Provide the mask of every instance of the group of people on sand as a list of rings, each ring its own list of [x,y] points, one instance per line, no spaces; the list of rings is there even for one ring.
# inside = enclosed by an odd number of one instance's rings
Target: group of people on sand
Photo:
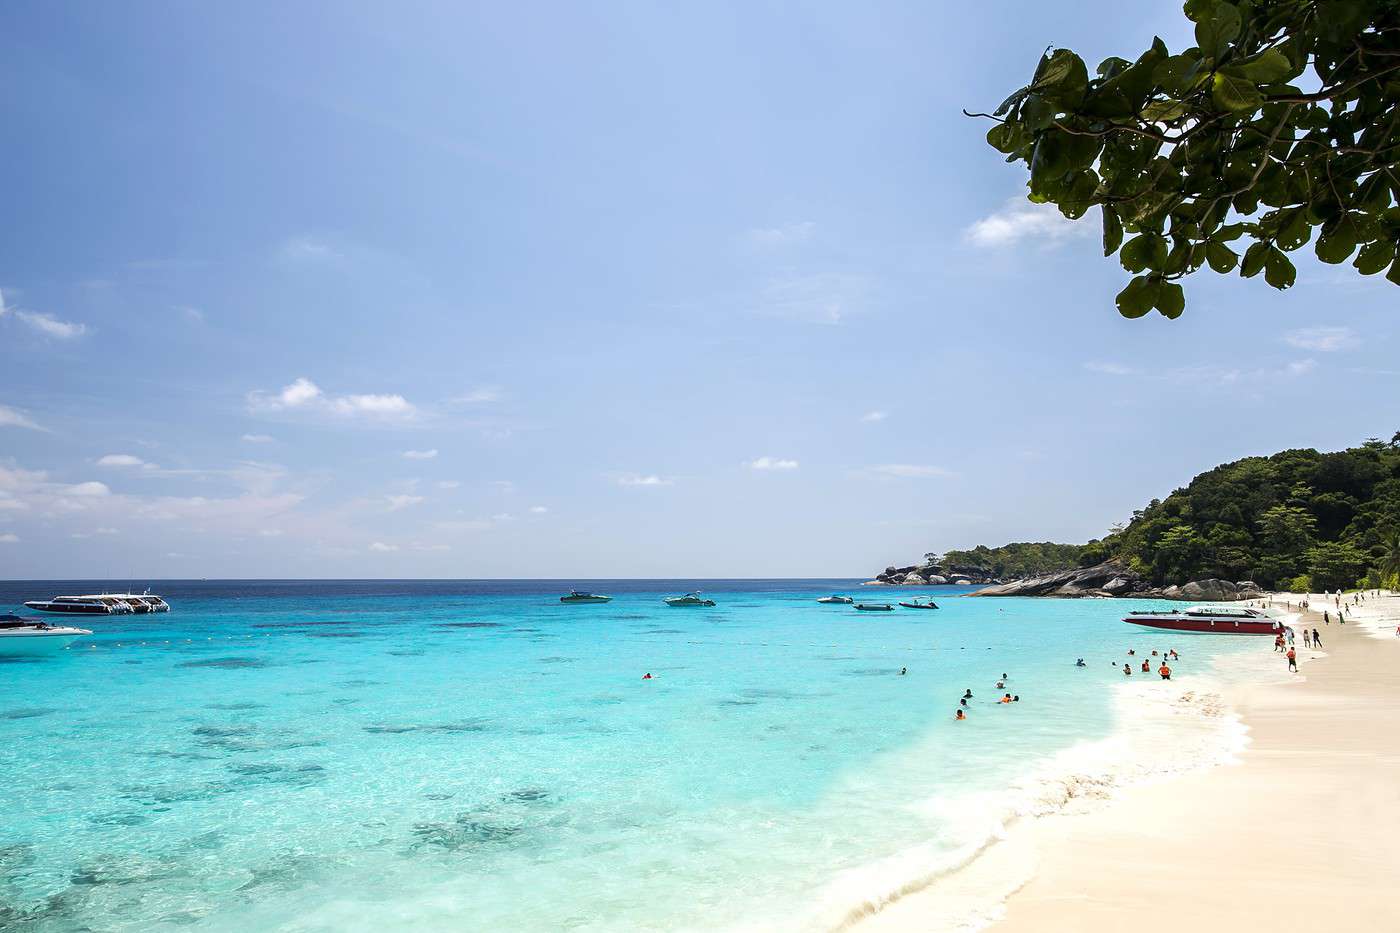
[[[969,707],[969,703],[973,698],[973,691],[968,687],[959,701],[959,705],[955,712],[955,721],[962,721],[968,719],[966,714]],[[1019,693],[1014,695],[1008,692],[1004,692],[1000,699],[994,701],[1000,704],[1020,703]],[[1004,672],[996,683],[996,689],[1005,690],[1008,675]]]
[[[1168,662],[1179,660],[1179,656],[1175,649],[1163,650],[1152,649],[1150,656],[1144,656],[1140,666],[1141,673],[1148,674],[1152,672],[1152,658],[1160,658],[1160,664],[1157,668],[1157,672],[1162,680],[1166,681],[1171,679],[1172,670]],[[1123,676],[1133,676],[1132,664],[1125,662],[1122,668]],[[1127,651],[1128,656],[1136,656],[1135,648]],[[1084,666],[1081,659],[1076,662],[1076,666]]]

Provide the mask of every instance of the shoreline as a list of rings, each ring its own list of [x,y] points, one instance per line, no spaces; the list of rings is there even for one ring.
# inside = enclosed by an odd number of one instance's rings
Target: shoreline
[[[1239,726],[1240,742],[1218,746],[1223,755],[1181,746],[1181,732],[1145,731],[1142,716],[1125,722],[1125,734],[1144,736],[1180,768],[1165,768],[1148,761],[1108,782],[1088,781],[1055,806],[1024,812],[962,866],[848,918],[840,927],[870,933],[987,929],[994,933],[1054,930],[1178,929],[1185,919],[1207,931],[1253,929],[1400,928],[1400,906],[1387,896],[1392,866],[1400,856],[1400,840],[1377,838],[1376,825],[1400,824],[1400,735],[1393,727],[1400,713],[1400,595],[1392,594],[1359,607],[1346,625],[1324,625],[1317,611],[1298,618],[1323,634],[1323,650],[1298,649],[1300,673],[1288,674],[1284,660],[1261,638],[1260,652],[1229,656],[1219,671],[1182,679],[1175,694],[1197,701],[1218,697],[1217,714]],[[1274,601],[1299,600],[1296,594],[1275,594]]]

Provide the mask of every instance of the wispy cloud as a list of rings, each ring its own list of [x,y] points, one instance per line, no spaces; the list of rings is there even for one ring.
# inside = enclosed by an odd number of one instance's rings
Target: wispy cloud
[[[1292,361],[1287,364],[1286,369],[1289,375],[1298,376],[1312,372],[1317,366],[1316,361],[1310,358],[1300,360]]]
[[[816,228],[815,222],[806,221],[789,223],[774,227],[756,228],[745,231],[740,238],[744,246],[753,249],[771,249],[803,243],[810,240]]]
[[[1089,371],[1108,375],[1121,376],[1134,375],[1137,371],[1133,368],[1116,362],[1090,361],[1083,364],[1084,369]]]
[[[863,415],[860,420],[866,423],[873,423],[882,421],[888,419],[888,413],[884,411],[874,410]]]
[[[300,377],[276,392],[257,390],[248,393],[246,400],[249,411],[253,413],[307,412],[349,417],[363,416],[381,420],[411,420],[419,415],[416,407],[399,394],[351,394],[332,396],[325,394],[321,388],[306,377]]]
[[[25,428],[38,431],[47,431],[47,429],[41,426],[20,411],[4,405],[0,405],[0,427],[14,427]]]
[[[426,450],[405,450],[401,455],[404,459],[415,460],[427,460],[436,458],[439,452],[436,448]]]
[[[838,273],[801,273],[789,271],[772,277],[761,288],[754,303],[754,311],[759,314],[803,322],[835,325],[840,323],[844,318],[863,309],[869,289],[869,282],[863,276]]]
[[[241,440],[246,443],[263,444],[271,443],[275,440],[272,436],[265,434],[245,434],[241,435]]]
[[[927,465],[893,463],[874,466],[869,468],[870,472],[881,476],[901,478],[925,478],[946,477],[952,475],[950,471],[940,467]]]
[[[483,386],[475,389],[463,395],[450,399],[448,403],[465,405],[482,404],[496,402],[502,398],[502,391],[499,387],[491,386]]]
[[[540,505],[529,507],[529,513],[540,515],[545,514],[549,511],[547,507]]]
[[[174,309],[188,320],[198,323],[203,323],[206,319],[206,314],[202,309],[192,306],[183,305],[177,306]]]
[[[673,480],[653,474],[626,473],[617,476],[615,480],[618,485],[628,487],[656,487],[673,485]]]
[[[745,463],[750,469],[758,471],[789,471],[798,469],[800,463],[796,460],[776,458],[768,456],[762,456]]]
[[[1068,220],[1052,204],[1034,204],[1018,196],[1010,199],[997,211],[972,223],[965,231],[965,238],[975,245],[993,247],[1012,245],[1022,240],[1036,240],[1047,244],[1059,242],[1072,237],[1083,236],[1097,229],[1096,225]]]
[[[436,486],[441,489],[448,490],[457,488],[461,485],[460,481],[452,480],[437,481]]]
[[[1283,335],[1284,342],[1296,348],[1319,352],[1332,352],[1353,349],[1361,345],[1358,336],[1351,328],[1336,326],[1318,326],[1291,330]]]
[[[390,511],[395,511],[424,502],[424,497],[410,494],[395,494],[384,497],[389,504]]]
[[[399,551],[399,546],[395,544],[391,544],[378,541],[374,541],[369,546],[370,551],[383,553]]]
[[[15,533],[5,533],[0,535],[0,543],[7,544],[19,543],[20,539]]]
[[[48,337],[61,340],[68,340],[80,337],[88,332],[87,325],[80,323],[61,321],[49,313],[18,310],[13,311],[15,317],[36,331]]]
[[[110,489],[104,483],[95,481],[88,481],[64,486],[62,491],[67,495],[84,498],[105,497],[110,495]]]
[[[87,539],[99,536],[107,536],[119,534],[118,529],[110,527],[98,527],[90,530],[75,532],[70,535],[71,538],[80,540]]]
[[[278,250],[278,254],[282,259],[290,261],[317,261],[332,260],[341,258],[341,254],[326,242],[309,236],[301,236],[291,238],[283,242]]]
[[[103,456],[96,461],[97,466],[112,468],[138,468],[150,471],[159,469],[158,465],[129,454],[109,454]]]

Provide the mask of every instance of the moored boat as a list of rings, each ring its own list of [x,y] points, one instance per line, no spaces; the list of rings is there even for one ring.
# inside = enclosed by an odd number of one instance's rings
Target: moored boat
[[[856,610],[863,611],[876,611],[883,612],[894,611],[894,606],[890,604],[866,604],[862,603],[854,605]]]
[[[612,598],[611,596],[573,590],[569,594],[560,597],[560,603],[604,603],[609,602]]]
[[[1282,633],[1286,627],[1280,619],[1271,617],[1263,611],[1246,607],[1206,605],[1199,605],[1180,609],[1137,611],[1131,612],[1122,620],[1131,624],[1170,631],[1235,635],[1266,635],[1275,636]]]
[[[18,616],[6,614],[0,616],[0,657],[26,656],[51,653],[66,648],[75,638],[92,634],[90,630],[64,626],[54,626],[37,619],[25,619]]]
[[[818,598],[817,602],[823,604],[853,604],[854,600],[852,597],[834,594],[832,595]]]
[[[91,594],[79,596],[56,596],[48,600],[36,600],[24,602],[25,607],[37,611],[69,615],[96,615],[129,614],[136,610],[122,598],[109,594]]]
[[[674,607],[712,607],[716,605],[715,601],[711,599],[705,598],[696,593],[688,593],[682,596],[667,598],[663,601],[669,606]]]
[[[900,601],[899,606],[906,608],[928,610],[940,608],[932,600],[920,601],[916,599],[911,602]]]
[[[102,598],[111,598],[119,600],[129,605],[134,613],[149,613],[168,612],[171,608],[162,597],[150,594],[148,590],[140,594],[103,594]]]

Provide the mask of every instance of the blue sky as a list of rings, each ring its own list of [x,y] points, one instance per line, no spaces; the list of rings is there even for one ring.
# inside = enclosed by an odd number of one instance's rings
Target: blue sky
[[[1192,43],[1172,3],[1134,20],[1114,5],[942,4],[201,4],[14,2],[0,7],[0,165],[5,191],[0,243],[0,577],[576,576],[863,575],[930,550],[1025,539],[1086,540],[1215,463],[1289,447],[1337,448],[1400,429],[1394,287],[1304,260],[1294,290],[1204,273],[1188,281],[1186,316],[1122,321],[1112,306],[1126,275],[1099,254],[1097,215],[1070,225],[1023,202],[1024,169],[1004,164],[960,108],[989,108],[1027,79],[1045,45],[1067,45],[1091,60],[1138,51],[1158,32],[1174,51]]]

